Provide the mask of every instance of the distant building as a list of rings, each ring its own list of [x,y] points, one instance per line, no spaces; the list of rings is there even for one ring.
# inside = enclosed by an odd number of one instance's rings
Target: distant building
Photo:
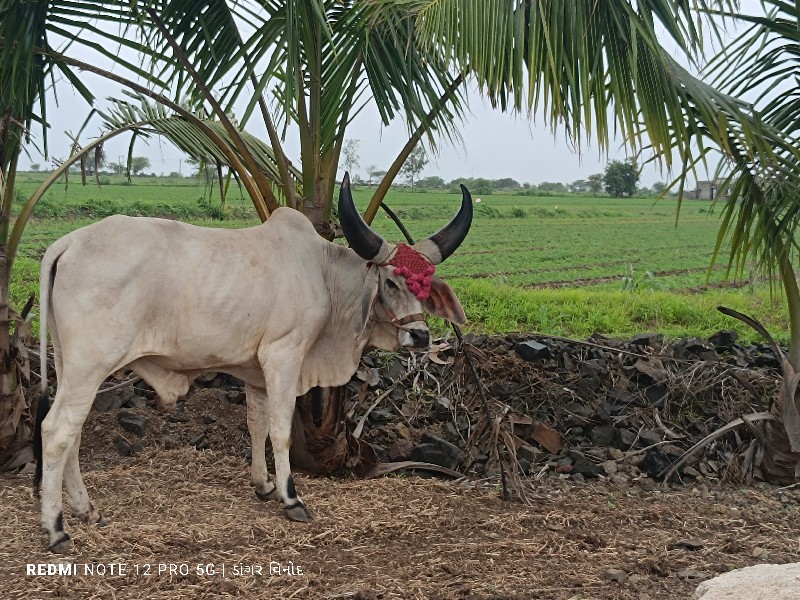
[[[697,187],[694,191],[689,193],[689,197],[696,199],[714,200],[717,199],[720,194],[720,189],[722,192],[722,197],[727,197],[728,193],[723,188],[723,183],[726,179],[720,178],[710,181],[697,181]]]

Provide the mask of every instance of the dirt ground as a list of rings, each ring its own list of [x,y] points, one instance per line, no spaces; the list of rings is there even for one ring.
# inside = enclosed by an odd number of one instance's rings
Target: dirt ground
[[[713,484],[664,488],[619,487],[601,479],[586,483],[549,479],[532,482],[531,506],[501,500],[497,482],[450,482],[409,475],[370,480],[297,477],[298,489],[315,517],[307,524],[286,521],[278,504],[258,502],[250,487],[244,407],[215,401],[200,394],[189,402],[187,412],[216,419],[208,426],[211,449],[199,450],[185,445],[170,450],[154,443],[134,456],[121,457],[113,442],[119,432],[115,414],[92,412],[83,432],[82,464],[90,496],[110,522],[106,528],[89,527],[65,515],[65,526],[76,542],[72,553],[62,558],[49,553],[39,525],[38,503],[32,496],[30,475],[0,475],[0,503],[5,518],[0,521],[0,595],[4,598],[110,598],[157,599],[238,597],[256,598],[465,599],[535,598],[556,599],[688,599],[699,581],[730,569],[765,562],[782,563],[800,561],[800,491],[761,485],[742,489]],[[29,565],[55,562],[75,564],[75,575],[28,575]],[[151,441],[178,426],[145,411],[151,417],[146,438]]]

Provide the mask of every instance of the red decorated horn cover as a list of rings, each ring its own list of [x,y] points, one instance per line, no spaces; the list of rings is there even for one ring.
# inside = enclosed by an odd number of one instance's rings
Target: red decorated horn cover
[[[394,274],[404,277],[408,287],[419,300],[426,300],[430,295],[431,279],[435,271],[435,266],[421,254],[411,247],[403,243],[397,245],[397,252],[388,264],[395,266]]]

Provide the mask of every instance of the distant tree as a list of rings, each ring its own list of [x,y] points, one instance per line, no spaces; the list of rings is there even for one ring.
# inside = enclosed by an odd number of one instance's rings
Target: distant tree
[[[421,188],[428,189],[441,189],[447,187],[447,183],[441,177],[437,176],[429,176],[421,179],[417,182],[417,186]]]
[[[142,156],[132,157],[131,164],[131,170],[134,175],[139,175],[145,170],[150,168],[150,162],[148,158]]]
[[[126,170],[126,165],[121,162],[111,162],[106,165],[114,175],[121,175],[125,174]]]
[[[345,140],[342,150],[342,156],[343,154],[342,162],[345,168],[350,174],[353,179],[355,175],[355,169],[359,168],[360,160],[358,149],[359,151],[360,140],[354,139]]]
[[[379,180],[383,178],[388,171],[380,169],[375,165],[371,165],[367,168],[367,172],[369,177],[369,183],[372,184],[376,179]]]
[[[612,161],[608,163],[604,176],[605,186],[605,191],[610,195],[615,197],[632,196],[636,193],[636,188],[639,178],[639,172],[635,162],[632,158],[626,161]]]
[[[459,184],[465,185],[473,195],[477,194],[484,195],[491,195],[495,189],[494,187],[495,181],[482,178],[470,178],[468,179],[454,180],[450,185],[452,190],[458,190],[457,193],[461,193]]]
[[[588,177],[588,184],[590,193],[595,196],[599,195],[603,188],[604,178],[602,174],[594,174]]]
[[[567,191],[566,187],[563,183],[559,182],[543,182],[537,185],[537,190],[544,192],[551,192],[562,193]]]
[[[41,166],[39,163],[38,163],[31,164],[30,169],[30,170],[34,172],[38,172],[40,170]]]
[[[206,185],[211,185],[215,183],[218,175],[216,167],[211,163],[204,160],[199,160],[191,157],[184,160],[184,162],[195,169],[191,176],[200,179],[206,183]]]
[[[653,193],[653,194],[661,196],[667,187],[663,182],[657,182],[652,185],[651,189]]]
[[[415,180],[427,164],[428,160],[424,147],[419,144],[410,154],[406,160],[400,172],[406,176],[410,182],[413,191]]]
[[[518,189],[520,186],[519,182],[518,182],[512,178],[503,178],[494,181],[493,187],[496,189]]]
[[[590,186],[588,181],[581,179],[575,181],[568,185],[569,191],[573,193],[584,193],[590,191]]]
[[[182,178],[182,174],[178,172],[172,171],[174,172],[170,172],[168,176],[170,178],[177,179]]]

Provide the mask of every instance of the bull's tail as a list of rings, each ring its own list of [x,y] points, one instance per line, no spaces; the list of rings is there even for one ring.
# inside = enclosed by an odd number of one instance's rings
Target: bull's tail
[[[40,274],[40,353],[41,393],[39,399],[33,434],[33,451],[36,464],[34,480],[34,493],[38,496],[43,470],[42,451],[42,423],[47,415],[50,407],[48,384],[48,326],[53,284],[55,279],[57,261],[66,249],[66,245],[60,239],[50,247],[43,258]]]

